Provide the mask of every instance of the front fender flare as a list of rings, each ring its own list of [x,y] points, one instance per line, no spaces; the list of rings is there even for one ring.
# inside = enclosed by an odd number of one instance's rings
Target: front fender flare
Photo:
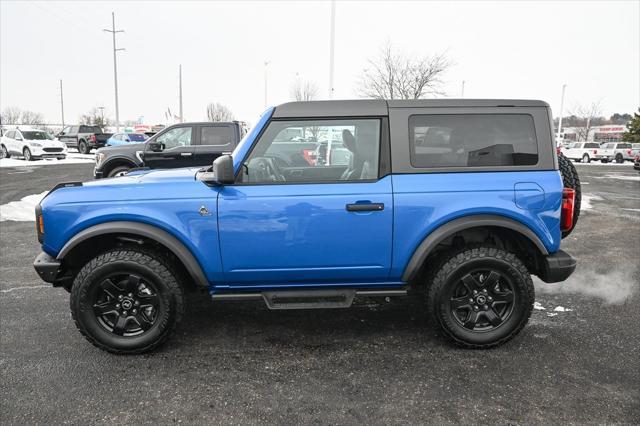
[[[456,233],[466,229],[491,226],[505,228],[513,230],[528,238],[538,249],[543,256],[549,255],[548,251],[541,240],[530,228],[519,222],[502,216],[494,215],[473,215],[453,220],[442,225],[429,234],[421,243],[414,252],[402,275],[402,281],[408,282],[415,277],[426,259],[431,252],[436,246],[447,238]]]
[[[117,221],[98,224],[83,230],[70,239],[62,248],[57,256],[57,260],[63,260],[66,255],[75,247],[79,244],[89,239],[100,235],[113,234],[132,234],[148,238],[164,246],[169,250],[182,262],[194,281],[198,286],[207,287],[209,283],[203,271],[201,266],[187,247],[176,238],[167,232],[154,226],[138,222],[124,221]]]

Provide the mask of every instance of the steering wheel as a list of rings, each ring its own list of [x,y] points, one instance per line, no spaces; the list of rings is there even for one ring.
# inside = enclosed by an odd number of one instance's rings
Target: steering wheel
[[[272,158],[266,157],[258,157],[249,161],[248,167],[249,171],[249,182],[284,182],[286,178],[282,174],[279,168],[273,160]]]

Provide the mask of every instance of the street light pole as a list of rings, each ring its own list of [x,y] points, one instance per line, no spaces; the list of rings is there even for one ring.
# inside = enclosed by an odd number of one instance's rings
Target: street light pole
[[[267,66],[268,66],[270,62],[265,60],[264,65],[264,105],[266,109],[268,106],[268,93],[267,89],[268,77]]]
[[[334,68],[335,60],[334,62],[335,42],[335,10],[336,4],[335,0],[332,0],[331,5],[330,39],[330,43],[329,74],[329,99],[333,99],[334,89]]]
[[[102,127],[106,126],[105,125],[104,116],[104,111],[105,107],[103,106],[99,106],[101,107],[97,107],[101,110],[101,119]]]
[[[180,122],[183,123],[184,121],[183,112],[183,108],[182,87],[182,72],[181,63],[179,66],[179,106]]]
[[[125,31],[121,30],[115,30],[115,15],[112,11],[112,30],[103,29],[103,31],[112,33],[113,43],[113,52],[114,74],[115,98],[116,129],[116,132],[119,132],[120,128],[119,111],[118,90],[117,73],[117,52],[125,50],[124,48],[116,48],[116,33],[123,32]]]
[[[62,79],[59,80],[60,86],[60,94],[61,112],[62,126],[64,129],[64,110],[63,91],[63,86]]]
[[[560,112],[558,130],[556,139],[559,140],[560,138],[561,133],[562,129],[563,113],[563,107],[564,103],[565,91],[567,85],[563,83],[562,90],[561,99]]]
[[[465,80],[462,81],[461,94],[461,98],[464,98],[465,82]]]

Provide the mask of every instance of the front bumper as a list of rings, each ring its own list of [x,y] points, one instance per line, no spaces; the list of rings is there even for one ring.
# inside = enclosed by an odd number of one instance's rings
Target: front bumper
[[[49,283],[55,283],[57,278],[60,273],[61,262],[56,259],[45,252],[41,252],[36,258],[33,264],[34,268],[42,280]]]
[[[559,250],[555,253],[544,257],[538,275],[540,279],[547,283],[554,283],[566,280],[575,270],[577,263],[576,259],[562,250]]]
[[[96,179],[100,179],[104,177],[104,172],[101,170],[96,169],[98,168],[94,168],[94,178]]]

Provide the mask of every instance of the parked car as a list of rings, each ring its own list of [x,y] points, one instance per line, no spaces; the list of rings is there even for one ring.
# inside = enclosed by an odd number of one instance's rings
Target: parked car
[[[592,159],[600,160],[602,155],[600,151],[600,145],[595,142],[576,142],[569,145],[565,148],[561,148],[561,152],[568,158],[575,161],[580,162],[590,163]]]
[[[634,161],[634,169],[636,170],[640,170],[640,154],[639,154],[635,156]]]
[[[127,144],[118,146],[101,148],[96,153],[96,162],[93,176],[97,179],[107,177],[117,177],[125,174],[131,169],[144,167],[152,169],[188,167],[209,165],[224,152],[231,152],[244,135],[244,123],[238,122],[202,122],[198,123],[182,123],[167,127],[144,142]]]
[[[5,130],[4,134],[1,138],[0,151],[1,158],[8,158],[11,156],[21,156],[28,161],[45,158],[55,158],[59,160],[65,159],[67,155],[67,150],[66,146],[47,132],[42,130],[26,128],[18,128],[10,130]]]
[[[640,143],[632,143],[631,146],[632,151],[632,155],[634,158],[634,160],[636,156],[640,154]]]
[[[600,157],[602,162],[609,162],[614,160],[618,163],[622,163],[626,160],[633,161],[634,155],[633,157],[632,147],[630,143],[624,143],[616,142],[614,143],[606,143],[601,145],[600,152]]]
[[[98,126],[82,125],[77,126],[67,126],[57,135],[58,139],[66,144],[70,148],[76,148],[81,154],[89,154],[91,150],[104,146],[107,140],[111,137],[112,133],[104,133],[102,128]]]
[[[130,143],[138,143],[145,142],[150,137],[143,133],[115,133],[106,141],[105,146],[113,146],[126,145]]]
[[[499,345],[514,337],[526,325],[534,305],[533,273],[546,282],[562,282],[574,272],[576,261],[560,248],[561,239],[573,229],[578,211],[579,179],[570,161],[555,153],[549,105],[541,101],[442,99],[434,100],[372,100],[287,103],[267,110],[231,155],[219,155],[211,167],[134,171],[123,177],[105,181],[61,183],[36,206],[37,235],[43,251],[33,264],[41,279],[70,291],[72,316],[81,333],[95,346],[114,353],[142,353],[164,343],[184,313],[184,291],[205,288],[214,301],[262,299],[270,309],[339,308],[350,306],[355,296],[404,296],[409,290],[426,294],[426,309],[446,337],[466,348],[485,348]],[[315,127],[324,135],[337,130],[353,135],[353,143],[344,144],[353,156],[347,165],[291,165],[304,155],[278,136],[299,127]],[[203,124],[177,126],[167,132],[182,132],[201,133]]]

